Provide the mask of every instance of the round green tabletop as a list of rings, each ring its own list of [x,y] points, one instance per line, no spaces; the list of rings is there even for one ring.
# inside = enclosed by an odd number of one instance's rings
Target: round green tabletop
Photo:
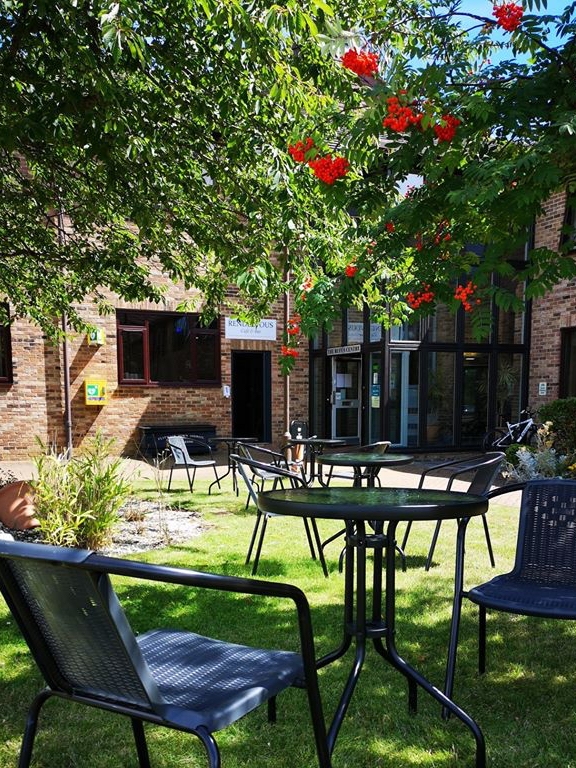
[[[338,520],[401,521],[419,521],[466,518],[484,514],[489,506],[486,497],[463,492],[432,489],[349,487],[330,487],[307,487],[272,490],[260,493],[258,497],[260,510],[265,513]]]
[[[411,455],[388,452],[382,453],[377,452],[349,451],[322,455],[317,458],[318,463],[328,466],[367,467],[376,467],[397,466],[411,463],[415,458]]]

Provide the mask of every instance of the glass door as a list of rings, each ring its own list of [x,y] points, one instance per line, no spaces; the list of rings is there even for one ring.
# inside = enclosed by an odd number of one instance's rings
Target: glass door
[[[361,410],[361,359],[347,357],[335,357],[332,361],[332,438],[345,439],[350,442],[360,442]]]
[[[418,442],[418,353],[414,351],[400,351],[391,353],[390,360],[389,395],[389,411],[390,415],[388,439],[395,445],[404,446],[415,446]]]

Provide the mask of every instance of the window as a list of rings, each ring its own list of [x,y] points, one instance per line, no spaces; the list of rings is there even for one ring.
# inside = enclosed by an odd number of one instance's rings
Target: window
[[[567,201],[560,241],[560,246],[567,247],[571,250],[576,249],[576,202],[572,199],[571,201]]]
[[[0,325],[0,384],[12,382],[12,367],[11,344],[10,325]]]
[[[146,384],[195,385],[220,384],[220,344],[219,321],[215,321],[208,326],[203,326],[199,316],[194,314],[117,310],[119,383]]]
[[[568,328],[561,331],[561,350],[560,373],[560,391],[559,393],[561,398],[576,397],[576,328]]]

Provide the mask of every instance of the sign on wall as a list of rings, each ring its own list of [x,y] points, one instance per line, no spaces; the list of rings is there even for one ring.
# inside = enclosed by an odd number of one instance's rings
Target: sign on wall
[[[263,340],[272,341],[276,341],[277,336],[276,319],[263,319],[256,325],[250,325],[242,321],[235,318],[225,318],[225,338],[230,339]]]
[[[107,394],[107,380],[101,379],[85,379],[85,405],[104,405],[108,403]]]

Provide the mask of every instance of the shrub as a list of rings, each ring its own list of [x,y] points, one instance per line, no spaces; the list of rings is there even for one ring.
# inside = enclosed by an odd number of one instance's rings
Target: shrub
[[[538,478],[553,477],[572,477],[575,470],[573,455],[561,453],[556,446],[556,435],[552,427],[552,422],[548,421],[538,428],[535,443],[529,446],[516,444],[510,446],[505,450],[507,464],[504,474],[514,481],[524,481]]]
[[[576,453],[576,397],[561,399],[542,405],[538,410],[538,417],[544,422],[550,421],[555,435],[555,446],[560,453],[572,454]]]
[[[111,457],[111,450],[114,440],[104,438],[99,431],[93,439],[86,441],[81,451],[70,460],[46,450],[42,443],[43,453],[35,459],[37,478],[33,483],[35,512],[40,524],[42,539],[47,543],[63,546],[98,549],[109,542],[114,524],[118,519],[118,511],[130,493],[130,484],[121,474],[121,459]]]

